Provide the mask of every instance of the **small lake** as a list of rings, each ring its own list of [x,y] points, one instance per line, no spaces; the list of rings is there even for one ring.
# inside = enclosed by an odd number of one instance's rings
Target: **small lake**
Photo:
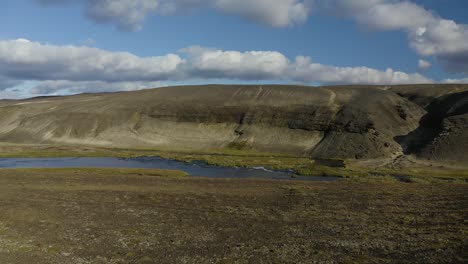
[[[336,181],[339,177],[302,176],[297,175],[292,171],[275,171],[266,169],[262,167],[252,168],[214,166],[198,161],[190,163],[156,157],[123,158],[103,157],[81,157],[79,158],[0,158],[0,168],[83,168],[137,168],[160,169],[178,170],[183,171],[194,177],[221,178],[260,178],[267,179],[290,180],[325,181]]]

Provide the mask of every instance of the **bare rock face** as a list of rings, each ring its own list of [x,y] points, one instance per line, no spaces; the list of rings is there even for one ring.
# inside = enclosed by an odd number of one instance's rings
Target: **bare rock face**
[[[0,142],[41,143],[68,143],[120,147],[162,147],[199,149],[234,147],[303,155],[320,158],[368,158],[391,157],[407,152],[427,157],[456,159],[467,153],[462,148],[467,140],[466,94],[467,86],[410,86],[388,87],[354,86],[332,87],[280,86],[207,85],[163,88],[124,93],[86,94],[63,97],[48,97],[19,100],[0,101]],[[461,144],[454,152],[451,146],[456,141]]]

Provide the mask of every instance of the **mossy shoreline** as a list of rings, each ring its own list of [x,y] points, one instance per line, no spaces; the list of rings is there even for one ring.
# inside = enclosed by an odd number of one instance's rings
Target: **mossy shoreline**
[[[189,175],[185,172],[178,170],[153,169],[139,168],[95,168],[91,167],[89,168],[11,168],[1,169],[2,173],[7,173],[9,171],[29,173],[41,173],[49,175],[74,175],[72,174],[81,175],[91,174],[105,176],[117,175],[134,176],[159,176],[164,177],[179,178],[188,176]]]
[[[323,165],[323,160],[319,161],[304,157],[274,153],[259,152],[251,150],[225,149],[203,150],[196,150],[188,149],[184,150],[166,149],[137,149],[103,148],[77,146],[22,145],[0,146],[0,158],[24,158],[69,157],[106,157],[135,158],[147,156],[153,156],[185,162],[202,161],[209,165],[233,167],[263,167],[275,170],[294,170],[298,175],[307,176],[322,176],[339,177],[351,181],[378,181],[390,182],[394,181],[426,183],[449,182],[468,183],[468,170],[458,169],[446,169],[425,167],[405,168],[379,168],[356,166],[351,161],[339,160],[329,160]],[[344,166],[326,166],[337,163]]]

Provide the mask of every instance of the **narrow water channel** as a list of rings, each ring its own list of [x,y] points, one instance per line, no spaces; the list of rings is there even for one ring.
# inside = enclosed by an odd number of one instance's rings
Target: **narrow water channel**
[[[266,169],[262,167],[254,168],[232,167],[212,166],[203,162],[197,161],[190,163],[156,157],[123,158],[105,157],[82,157],[78,158],[4,158],[0,159],[0,168],[99,168],[142,168],[163,169],[178,170],[183,171],[194,177],[221,178],[256,178],[294,180],[321,181],[334,181],[338,179],[337,177],[305,176],[295,175],[294,171],[275,171]]]

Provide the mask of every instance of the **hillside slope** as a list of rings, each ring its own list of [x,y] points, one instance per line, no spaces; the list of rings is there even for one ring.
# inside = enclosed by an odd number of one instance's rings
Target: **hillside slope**
[[[85,94],[63,97],[46,97],[23,100],[0,101],[0,141],[24,143],[66,143],[120,147],[161,147],[202,149],[211,148],[246,148],[327,158],[374,158],[399,156],[405,151],[427,157],[460,161],[466,158],[467,123],[467,109],[466,105],[468,86],[418,86],[384,87],[350,86],[334,87],[212,85],[163,88],[121,93],[95,94]],[[461,142],[455,151],[449,145],[456,141]]]
[[[399,139],[405,142],[405,152],[412,154],[416,154],[425,158],[439,160],[447,160],[464,163],[468,163],[468,91],[467,86],[451,86],[435,85],[437,86],[407,87],[402,87],[394,88],[399,94],[416,103],[422,107],[428,112],[421,119],[419,127],[415,131]]]

